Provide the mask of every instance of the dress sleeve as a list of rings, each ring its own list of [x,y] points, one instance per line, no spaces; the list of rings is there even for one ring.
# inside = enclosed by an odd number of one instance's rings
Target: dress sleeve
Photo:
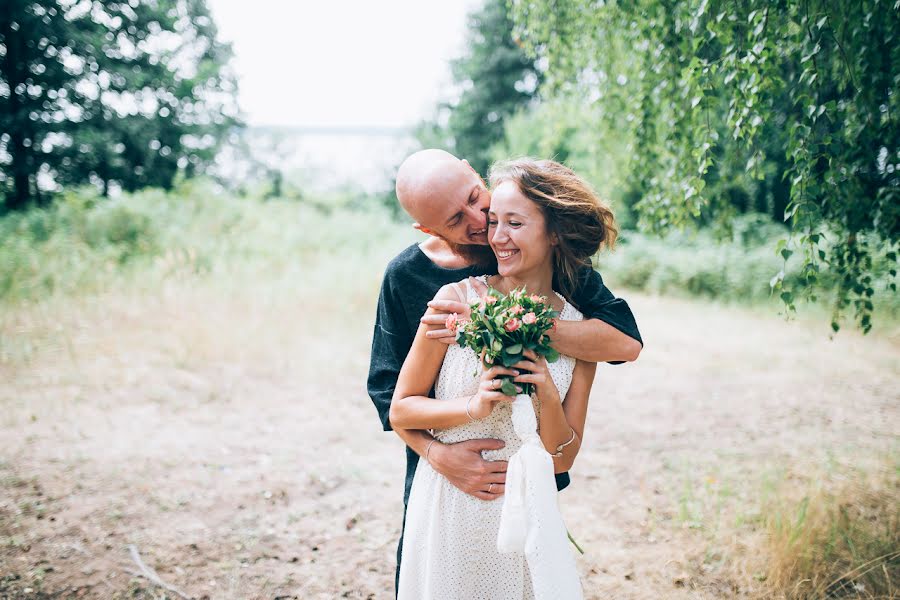
[[[395,282],[389,267],[385,275],[380,292],[374,329],[367,385],[368,393],[379,415],[384,431],[392,431],[389,416],[391,402],[402,365],[411,345],[411,337],[408,332],[403,305],[396,297]]]
[[[616,298],[613,294],[605,285],[599,272],[589,267],[585,267],[581,273],[578,287],[572,299],[575,304],[587,319],[598,319],[607,323],[623,333],[643,344],[634,315],[624,299]],[[621,364],[626,361],[607,361],[611,364]]]

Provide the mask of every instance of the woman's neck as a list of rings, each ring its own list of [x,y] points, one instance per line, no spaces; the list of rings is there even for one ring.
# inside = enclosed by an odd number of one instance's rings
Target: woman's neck
[[[551,269],[541,269],[540,272],[529,273],[520,277],[495,275],[491,279],[491,285],[503,294],[507,294],[514,289],[520,288],[524,287],[529,294],[536,294],[544,296],[551,300],[556,299],[552,285],[553,274]]]

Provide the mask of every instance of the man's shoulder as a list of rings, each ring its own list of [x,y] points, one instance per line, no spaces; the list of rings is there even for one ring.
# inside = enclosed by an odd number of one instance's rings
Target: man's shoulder
[[[416,243],[413,243],[395,256],[388,264],[385,270],[385,278],[405,275],[409,273],[420,271],[423,265],[422,258],[424,256]]]

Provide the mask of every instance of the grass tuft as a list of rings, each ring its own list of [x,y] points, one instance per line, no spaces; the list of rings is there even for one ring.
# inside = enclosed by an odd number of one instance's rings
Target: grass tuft
[[[764,553],[767,565],[765,577],[767,585],[777,596],[792,600],[807,600],[827,598],[900,598],[900,479],[895,468],[882,468],[872,472],[853,471],[849,474],[828,475],[800,490],[786,488],[769,501],[769,506],[764,510],[766,535]]]

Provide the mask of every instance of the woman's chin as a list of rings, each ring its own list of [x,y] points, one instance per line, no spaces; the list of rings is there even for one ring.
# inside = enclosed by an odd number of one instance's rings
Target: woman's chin
[[[514,267],[508,265],[498,264],[497,271],[500,276],[505,277],[513,277],[517,274],[518,270]]]

